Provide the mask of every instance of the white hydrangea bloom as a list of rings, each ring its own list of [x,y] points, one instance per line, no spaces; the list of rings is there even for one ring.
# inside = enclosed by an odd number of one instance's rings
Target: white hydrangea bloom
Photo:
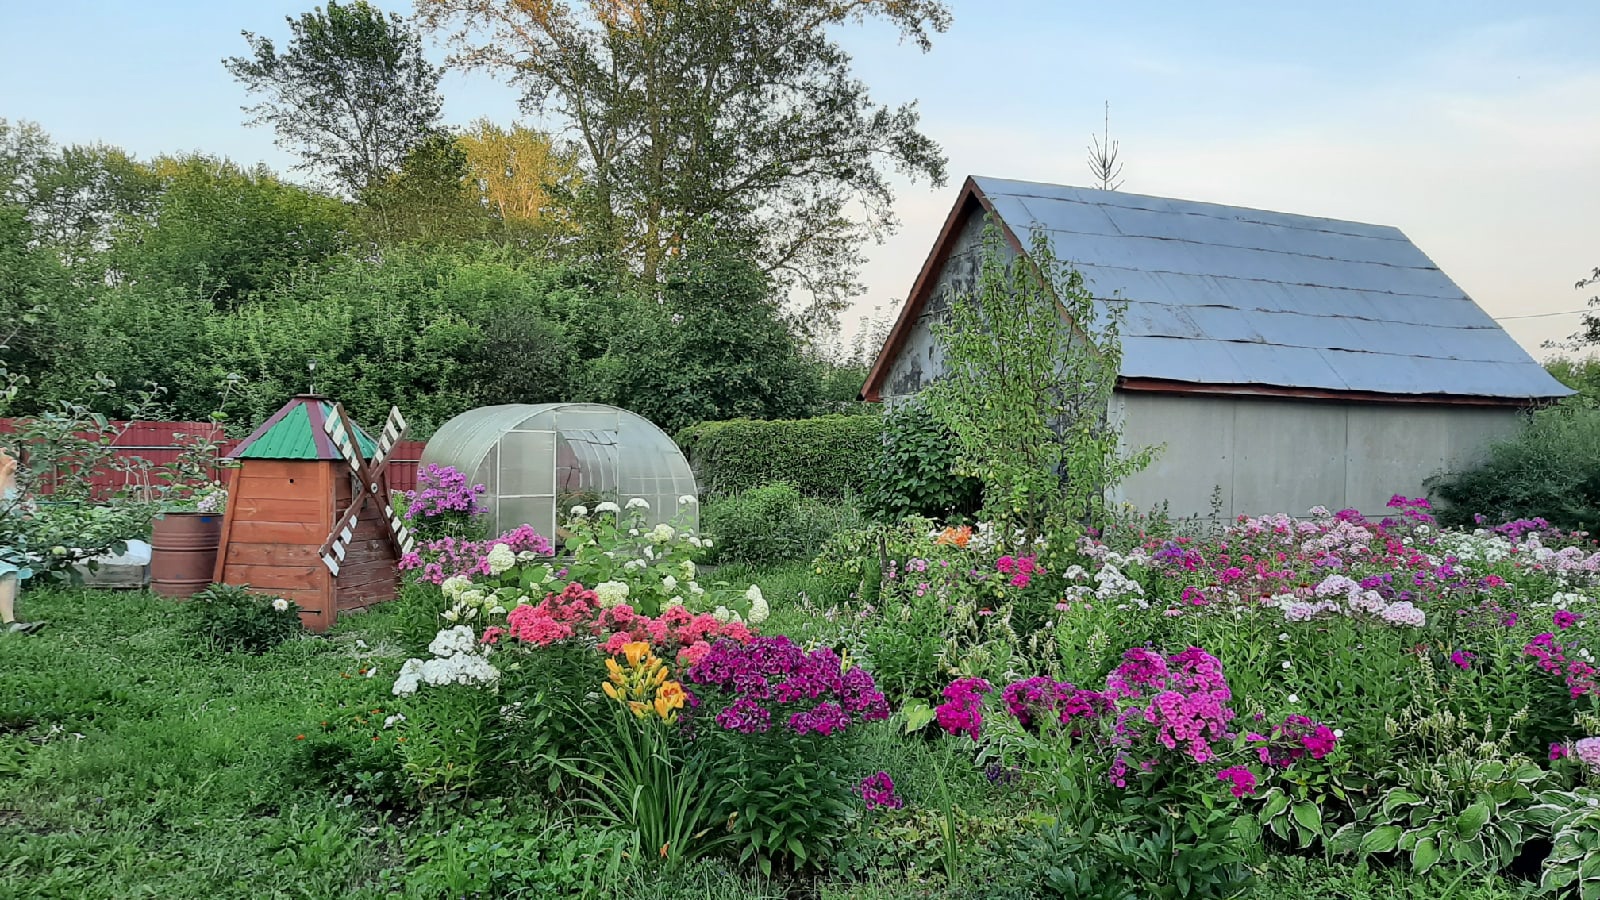
[[[408,659],[404,664],[392,688],[392,693],[396,696],[408,696],[414,694],[418,688],[422,673],[423,661],[416,659]]]
[[[273,600],[272,603],[272,608],[277,611],[284,612],[289,609],[289,601],[281,597]]]
[[[697,583],[690,581],[688,589],[691,595],[698,596],[705,594],[704,588]]]
[[[695,580],[697,570],[694,563],[690,560],[683,560],[681,567],[685,580]]]
[[[445,597],[453,600],[457,598],[459,594],[471,585],[470,580],[464,576],[454,575],[444,580],[441,585],[441,589]]]
[[[626,582],[606,581],[597,585],[594,589],[601,606],[607,608],[616,606],[626,600],[630,591],[629,586]]]
[[[472,653],[476,647],[475,634],[470,626],[458,625],[453,627],[439,631],[428,647],[430,653],[438,657],[447,657],[464,653]]]
[[[727,624],[732,620],[732,611],[725,606],[719,605],[713,613],[713,618],[720,623]]]
[[[516,554],[516,559],[520,562],[526,563],[535,561],[539,558],[537,554],[530,550],[525,550]]]
[[[624,563],[623,567],[625,571],[638,571],[648,567],[646,561],[638,559],[631,559]]]
[[[486,557],[489,573],[497,576],[513,568],[516,563],[516,555],[506,543],[496,543]]]
[[[705,549],[710,549],[713,547],[712,539],[708,538],[704,538],[702,542]]]
[[[481,605],[488,595],[482,589],[474,588],[460,592],[457,599],[459,605],[469,607]]]
[[[576,505],[570,508],[570,516],[573,518],[582,518],[587,516],[589,511],[586,506]]]
[[[627,510],[647,510],[651,507],[648,502],[642,498],[636,497],[627,501],[626,506]]]
[[[664,577],[662,584],[663,589],[669,594],[676,590],[679,581],[673,576],[669,574]]]
[[[610,513],[614,514],[618,513],[622,510],[615,502],[609,501],[605,501],[598,504],[595,510],[596,514],[601,514]]]
[[[697,505],[697,498],[693,495],[686,494],[679,497],[678,502],[679,506]]]
[[[703,548],[703,542],[696,536],[690,535],[687,540],[691,547],[698,549]]]
[[[751,584],[745,595],[751,604],[747,620],[749,624],[760,625],[770,616],[770,608],[758,585]]]
[[[650,535],[651,540],[659,544],[664,544],[672,540],[676,536],[676,531],[670,524],[662,523],[655,526]]]

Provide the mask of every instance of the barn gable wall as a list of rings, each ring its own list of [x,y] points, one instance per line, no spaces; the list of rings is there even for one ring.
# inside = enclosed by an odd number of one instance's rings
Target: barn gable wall
[[[1424,496],[1423,481],[1431,475],[1478,461],[1491,441],[1514,433],[1523,415],[1514,408],[1416,404],[1388,404],[1119,392],[1113,402],[1113,416],[1121,422],[1125,447],[1166,445],[1156,462],[1118,487],[1111,499],[1145,512],[1165,502],[1171,516],[1211,516],[1213,493],[1220,490],[1222,518],[1280,512],[1303,517],[1310,507],[1353,508],[1370,515],[1382,515],[1392,495]]]
[[[975,289],[982,260],[985,217],[974,212],[967,215],[951,239],[949,256],[937,273],[928,300],[888,370],[882,399],[890,402],[915,394],[938,377],[944,370],[942,352],[932,332],[932,324],[943,319],[954,294]],[[1013,259],[1016,254],[1007,247],[1008,256]]]

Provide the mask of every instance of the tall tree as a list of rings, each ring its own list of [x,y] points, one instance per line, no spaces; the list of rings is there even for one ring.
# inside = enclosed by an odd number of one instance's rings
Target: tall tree
[[[508,235],[526,232],[567,231],[570,227],[570,203],[579,183],[577,150],[562,145],[551,135],[518,124],[505,129],[486,119],[480,119],[457,138],[467,162],[467,177],[486,209],[498,220]]]
[[[270,124],[276,131],[278,145],[300,154],[302,168],[320,173],[354,197],[375,181],[395,171],[411,148],[434,132],[441,114],[440,71],[424,58],[420,36],[397,14],[387,14],[363,0],[344,5],[330,0],[327,6],[288,20],[292,38],[281,54],[271,39],[244,31],[252,55],[224,59],[224,66],[262,102],[243,109],[253,116],[249,124]]]
[[[666,260],[681,249],[688,229],[707,223],[752,245],[762,270],[782,286],[808,289],[819,313],[832,314],[856,291],[862,240],[881,236],[895,225],[888,169],[942,184],[945,162],[936,144],[920,132],[914,104],[891,108],[874,103],[829,30],[840,23],[885,18],[925,50],[951,19],[941,0],[420,0],[416,7],[423,26],[446,35],[454,49],[452,64],[499,71],[523,87],[526,108],[562,119],[575,134],[583,157],[585,181],[580,211],[586,235],[623,254],[648,283],[658,282]]]
[[[1580,331],[1571,338],[1571,346],[1575,349],[1590,345],[1600,345],[1600,294],[1588,299],[1588,310],[1583,317]],[[1581,290],[1592,287],[1600,287],[1600,267],[1596,267],[1591,275],[1576,281],[1575,288]]]

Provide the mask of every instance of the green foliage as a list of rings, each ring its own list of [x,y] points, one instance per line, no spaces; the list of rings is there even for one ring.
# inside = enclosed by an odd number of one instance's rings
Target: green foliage
[[[577,135],[585,177],[577,207],[586,240],[597,252],[641,273],[644,284],[653,285],[681,246],[685,232],[704,222],[749,239],[758,271],[806,287],[822,311],[835,311],[854,291],[861,243],[893,223],[889,169],[938,184],[944,180],[944,162],[936,145],[920,131],[915,104],[891,108],[874,104],[831,29],[847,21],[884,19],[926,48],[930,31],[943,31],[951,20],[945,3],[933,0],[862,5],[790,0],[758,8],[712,2],[652,4],[619,16],[610,6],[569,2],[530,4],[494,0],[424,0],[415,6],[422,25],[456,46],[458,63],[492,69],[515,79],[529,108],[545,109]]]
[[[1582,900],[1600,899],[1600,797],[1590,788],[1574,791],[1549,791],[1538,794],[1538,804],[1521,812],[1520,821],[1551,837],[1552,848],[1543,865],[1540,889],[1545,893],[1575,895]]]
[[[1474,468],[1435,477],[1426,482],[1430,495],[1444,501],[1439,517],[1445,524],[1472,525],[1474,514],[1481,514],[1496,522],[1520,518],[1542,517],[1558,527],[1591,531],[1600,529],[1600,450],[1600,410],[1580,396],[1534,413],[1531,420],[1514,436],[1489,446],[1484,460]]]
[[[954,438],[921,403],[909,402],[891,409],[883,418],[881,444],[871,466],[866,502],[873,515],[888,521],[896,521],[911,515],[947,520],[976,512],[982,501],[982,482],[955,472],[957,460]]]
[[[749,260],[747,246],[697,229],[680,252],[662,270],[662,285],[647,284],[619,298],[595,339],[597,352],[585,360],[580,391],[584,397],[638,412],[671,433],[698,422],[739,417],[780,418],[808,415],[817,404],[818,372],[802,357],[797,337],[781,312],[781,298],[771,277]]]
[[[317,265],[346,247],[350,215],[339,201],[284,182],[262,166],[246,170],[224,159],[197,155],[157,160],[152,167],[162,186],[149,218],[124,220],[111,251],[112,264],[134,282],[176,288],[214,300],[221,308],[238,305],[259,291]]]
[[[868,483],[869,468],[878,451],[881,423],[876,416],[829,415],[809,419],[766,421],[744,419],[706,422],[679,431],[676,440],[691,462],[703,493],[713,497],[726,496],[774,482],[787,482],[805,496],[835,498],[852,494]]]
[[[561,897],[598,897],[625,872],[620,833],[572,826],[535,815],[511,813],[500,801],[489,801],[465,815],[441,811],[427,815],[418,823],[420,835],[407,846],[407,869],[403,878],[406,896],[426,898],[496,897],[505,898]]]
[[[832,534],[860,525],[860,514],[849,501],[824,502],[802,496],[794,486],[786,482],[774,483],[746,490],[708,504],[703,515],[705,533],[715,541],[708,557],[715,562],[740,562],[763,565],[810,558]]]
[[[279,144],[301,154],[301,168],[320,172],[351,195],[358,195],[370,184],[395,170],[406,153],[433,130],[441,114],[440,73],[424,56],[421,38],[399,14],[386,14],[364,0],[343,4],[330,0],[326,6],[287,20],[292,35],[281,53],[271,39],[243,31],[252,56],[225,58],[224,65],[253,94],[261,95],[262,102],[245,110],[253,115],[250,124],[269,124],[277,131]]]
[[[192,632],[207,646],[217,651],[261,654],[304,632],[297,606],[292,602],[255,593],[243,586],[213,585],[191,597],[186,609],[191,621]]]
[[[984,519],[995,523],[1020,525],[1030,536],[1044,532],[1047,523],[1062,525],[1101,519],[1106,491],[1150,463],[1154,451],[1142,448],[1124,456],[1119,448],[1120,429],[1110,418],[1109,405],[1120,369],[1120,307],[1101,305],[1085,287],[1081,274],[1054,257],[1047,234],[1035,232],[1026,258],[1015,258],[992,222],[984,229],[982,266],[975,287],[950,298],[948,321],[933,330],[943,349],[946,371],[925,393],[932,416],[954,434],[962,473],[978,477],[984,484]]]
[[[1585,398],[1592,403],[1600,404],[1600,356],[1592,355],[1583,358],[1557,357],[1546,362],[1545,367],[1551,374],[1568,387],[1579,392],[1579,396]]]

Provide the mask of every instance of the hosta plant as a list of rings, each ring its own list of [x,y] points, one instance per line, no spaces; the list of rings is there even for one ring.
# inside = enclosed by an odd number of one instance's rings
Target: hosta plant
[[[1390,776],[1400,775],[1399,784],[1388,791],[1362,822],[1348,824],[1336,831],[1329,843],[1334,852],[1356,852],[1363,856],[1399,852],[1407,854],[1414,872],[1423,873],[1442,862],[1468,869],[1505,870],[1518,855],[1529,836],[1522,824],[1524,811],[1534,803],[1535,791],[1548,773],[1530,761],[1478,759],[1463,751],[1445,756],[1431,766],[1407,767],[1403,772],[1391,771]]]
[[[1540,886],[1541,892],[1570,895],[1575,891],[1580,900],[1600,900],[1600,793],[1586,788],[1575,791],[1550,791],[1539,794],[1537,804],[1522,812],[1520,819],[1533,827],[1550,835],[1552,850],[1544,862]]]

